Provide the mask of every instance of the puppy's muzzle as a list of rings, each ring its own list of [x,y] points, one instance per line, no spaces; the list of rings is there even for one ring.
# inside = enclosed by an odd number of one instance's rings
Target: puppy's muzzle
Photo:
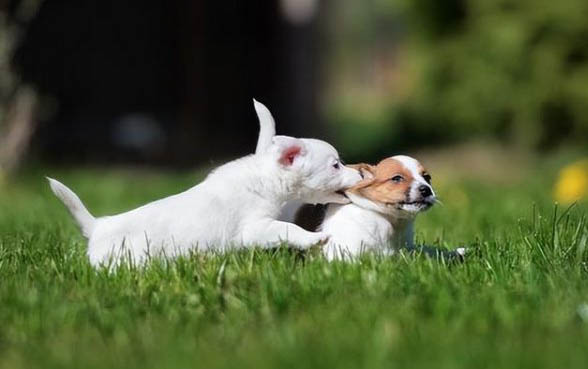
[[[419,192],[422,197],[422,198],[426,198],[432,195],[432,191],[430,187],[426,185],[421,185],[418,189]]]

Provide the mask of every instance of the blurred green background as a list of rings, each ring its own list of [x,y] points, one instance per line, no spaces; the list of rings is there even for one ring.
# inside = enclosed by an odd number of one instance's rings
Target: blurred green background
[[[558,147],[572,145],[586,147],[588,140],[588,3],[580,0],[546,1],[516,0],[451,0],[440,2],[432,0],[396,1],[336,2],[344,4],[333,17],[329,37],[336,41],[331,56],[328,114],[333,129],[337,129],[343,147],[355,158],[377,150],[380,156],[392,148],[406,149],[419,145],[440,145],[478,138],[498,141],[506,146],[514,146],[537,152],[548,153]]]
[[[0,163],[7,171],[28,160],[79,165],[112,163],[193,167],[251,153],[258,129],[251,103],[252,96],[266,103],[277,118],[279,133],[324,138],[334,143],[348,162],[373,161],[401,152],[416,153],[428,149],[478,141],[533,155],[547,155],[569,147],[583,154],[588,146],[588,2],[577,0],[493,0],[365,0],[290,0],[235,2],[194,1],[108,2],[81,0],[75,8],[54,0],[8,0],[0,5]]]

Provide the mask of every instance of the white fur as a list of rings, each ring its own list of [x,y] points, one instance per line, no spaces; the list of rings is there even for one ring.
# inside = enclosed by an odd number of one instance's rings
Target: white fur
[[[357,171],[342,166],[338,171],[333,166],[339,159],[336,150],[324,141],[272,135],[270,144],[265,138],[262,146],[256,153],[228,163],[214,170],[204,181],[182,193],[165,198],[121,214],[96,218],[90,215],[78,197],[64,185],[53,179],[49,180],[52,189],[68,208],[89,240],[88,251],[90,262],[94,265],[112,262],[116,263],[128,256],[133,262],[141,263],[149,256],[177,256],[193,250],[224,250],[235,247],[273,247],[285,242],[302,249],[324,242],[328,236],[322,232],[309,232],[293,224],[276,220],[282,206],[289,200],[300,199],[306,202],[324,203],[335,201],[341,203],[349,202],[346,198],[333,192],[352,186],[361,179]],[[279,162],[282,154],[294,145],[301,149],[290,165]],[[270,113],[262,104],[254,102],[261,122],[274,121]]]
[[[413,247],[414,239],[414,219],[420,210],[414,205],[402,205],[398,208],[374,202],[351,192],[346,193],[353,202],[346,205],[329,205],[320,230],[330,235],[329,239],[323,250],[325,257],[330,260],[338,259],[351,260],[368,250],[384,254],[392,254],[401,247]],[[419,198],[418,187],[423,184],[428,185],[418,170],[418,163],[415,159],[405,156],[395,156],[411,173],[414,179],[411,187],[408,201],[414,201]],[[429,200],[435,201],[434,191]]]
[[[258,117],[260,128],[259,133],[258,140],[255,153],[259,154],[266,150],[270,147],[272,142],[272,138],[276,135],[275,122],[270,112],[266,106],[254,99],[253,100],[255,109]]]
[[[83,235],[88,238],[89,238],[95,228],[96,220],[88,211],[76,194],[60,182],[52,178],[46,177],[48,180],[51,188],[54,193],[66,206],[80,227]]]
[[[253,99],[255,107],[259,120],[260,129],[256,149],[256,154],[262,153],[270,146],[272,137],[274,137],[276,132],[275,121],[268,110],[264,105]],[[299,208],[306,203],[328,203],[326,202],[339,203],[341,202],[350,203],[337,197],[328,199],[324,197],[324,194],[316,194],[319,198],[319,199],[311,197],[306,199],[298,198],[288,201],[282,208],[277,219],[288,222],[294,222],[295,215]],[[344,167],[342,163],[340,167]],[[345,168],[345,170],[349,170],[349,168]]]

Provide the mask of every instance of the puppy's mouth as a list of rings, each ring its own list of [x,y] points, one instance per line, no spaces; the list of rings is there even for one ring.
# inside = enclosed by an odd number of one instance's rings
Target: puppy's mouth
[[[402,210],[409,212],[417,212],[426,211],[434,205],[435,201],[434,199],[421,199],[423,200],[411,201],[405,201],[394,204],[388,204],[390,205],[394,205],[397,209]]]
[[[351,202],[351,201],[345,192],[345,190],[339,190],[334,192],[334,195],[337,200],[336,202],[342,204],[347,204]]]

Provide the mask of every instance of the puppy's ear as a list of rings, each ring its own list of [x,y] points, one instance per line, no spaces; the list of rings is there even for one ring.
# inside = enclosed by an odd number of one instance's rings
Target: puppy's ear
[[[279,160],[280,164],[281,164],[285,166],[291,166],[294,162],[295,158],[299,156],[301,151],[301,147],[297,146],[292,146],[285,148],[282,152]]]
[[[363,179],[372,179],[375,175],[375,167],[369,164],[363,163],[360,163],[356,164],[348,165],[348,167],[355,169],[359,171]]]
[[[282,165],[286,167],[292,166],[296,158],[305,154],[304,144],[301,140],[290,137],[284,136],[274,136],[272,140],[272,144],[276,146],[279,154],[278,162]]]
[[[361,175],[363,179],[350,189],[353,191],[360,191],[365,188],[369,186],[375,182],[375,166],[368,164],[362,163],[357,164],[349,165],[349,167],[359,170]]]

